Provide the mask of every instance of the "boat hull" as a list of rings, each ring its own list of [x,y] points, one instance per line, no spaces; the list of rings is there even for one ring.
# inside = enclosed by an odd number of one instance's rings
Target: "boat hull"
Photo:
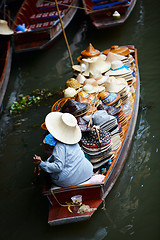
[[[124,139],[121,146],[117,151],[112,164],[106,174],[104,179],[102,183],[90,184],[85,183],[80,185],[70,187],[62,188],[52,188],[54,193],[53,195],[50,190],[50,186],[45,185],[43,192],[48,199],[50,203],[50,207],[49,214],[48,223],[53,226],[53,225],[64,224],[74,222],[84,221],[90,218],[100,205],[104,203],[105,199],[113,187],[117,180],[122,170],[127,158],[131,145],[134,134],[138,114],[140,93],[140,82],[138,66],[137,61],[137,50],[132,46],[127,46],[135,51],[135,60],[136,70],[135,74],[136,80],[134,84],[135,91],[134,96],[134,103],[131,117],[128,123],[128,129],[125,133]],[[72,207],[73,212],[72,213],[68,211],[67,207],[62,206],[60,205],[71,201],[71,197],[76,195],[82,195],[82,201],[84,205],[89,205],[92,210],[93,211],[81,213],[77,213],[77,207]]]
[[[97,29],[101,29],[114,27],[122,24],[127,20],[131,13],[136,3],[136,0],[130,0],[132,1],[128,4],[127,4],[120,6],[115,6],[98,10],[90,10],[92,9],[91,0],[81,0],[83,1],[83,5],[85,9],[85,13],[89,16],[93,24]],[[121,15],[120,19],[114,19],[112,15],[116,10]]]
[[[38,28],[34,30],[30,31],[20,32],[22,33],[15,32],[13,36],[13,41],[14,51],[17,53],[30,51],[47,49],[48,48],[53,44],[62,33],[62,29],[60,21],[56,23],[58,24],[54,24],[51,26],[42,28]],[[71,4],[76,7],[71,7],[67,9],[66,10],[64,15],[62,19],[63,25],[64,30],[69,24],[71,22],[77,11],[76,5],[77,7],[78,5],[78,0],[73,0]],[[15,23],[12,28],[15,30],[17,25],[21,22],[19,16],[25,4],[28,0],[26,0],[22,5],[15,19]],[[38,25],[38,22],[35,24]],[[39,24],[41,24],[40,21]]]
[[[3,101],[6,91],[9,79],[11,69],[12,55],[12,49],[10,36],[4,36],[0,35],[0,113],[2,113],[3,109]],[[9,13],[8,14],[9,16]],[[2,17],[1,18],[2,20]],[[9,23],[9,20],[8,21]]]

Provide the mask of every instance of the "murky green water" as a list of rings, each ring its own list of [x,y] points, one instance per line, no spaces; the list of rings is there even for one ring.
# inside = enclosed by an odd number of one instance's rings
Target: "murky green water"
[[[89,20],[80,11],[76,16],[66,32],[70,46],[74,63],[82,50],[86,49],[90,41],[96,49],[102,50],[106,49],[115,44],[121,45],[130,44],[134,44],[138,50],[140,74],[141,78],[141,94],[139,114],[135,133],[130,152],[125,166],[119,179],[106,200],[106,210],[99,209],[89,221],[75,224],[55,227],[51,227],[47,224],[48,212],[48,202],[41,193],[42,189],[43,176],[42,175],[34,185],[35,178],[33,171],[32,155],[35,153],[39,154],[44,157],[42,142],[44,132],[40,129],[40,125],[56,99],[56,97],[30,109],[26,112],[16,116],[10,116],[7,111],[2,116],[0,120],[0,167],[1,171],[0,176],[0,206],[1,214],[0,235],[2,240],[26,240],[30,239],[49,240],[53,239],[62,240],[111,240],[118,239],[122,240],[135,239],[156,240],[160,239],[160,157],[159,149],[160,147],[160,76],[159,78],[160,49],[159,45],[160,39],[160,34],[159,27],[160,23],[158,1],[142,0],[137,0],[136,6],[130,17],[124,25],[117,28],[98,31],[90,24]],[[13,56],[11,75],[5,99],[5,110],[15,99],[22,92],[25,96],[37,88],[59,89],[64,87],[64,82],[72,76],[71,66],[64,39],[60,38],[50,49],[46,51]]]

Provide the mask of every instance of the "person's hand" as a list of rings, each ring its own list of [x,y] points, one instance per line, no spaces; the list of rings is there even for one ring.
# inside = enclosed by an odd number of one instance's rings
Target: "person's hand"
[[[34,164],[39,165],[42,160],[40,156],[35,155],[33,158]]]

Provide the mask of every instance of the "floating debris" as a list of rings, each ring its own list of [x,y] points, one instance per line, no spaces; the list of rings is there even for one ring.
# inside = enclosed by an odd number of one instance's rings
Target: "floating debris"
[[[9,108],[10,115],[11,114],[17,114],[23,111],[29,110],[28,109],[28,108],[36,104],[38,104],[42,101],[48,99],[54,95],[56,94],[60,94],[60,92],[52,92],[47,89],[35,89],[31,94],[24,96],[22,94],[20,95],[18,100],[13,102]]]

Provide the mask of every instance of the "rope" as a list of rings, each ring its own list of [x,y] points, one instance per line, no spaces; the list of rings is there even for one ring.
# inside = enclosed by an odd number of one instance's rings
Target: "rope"
[[[99,101],[99,100],[100,99],[96,100],[97,99],[97,95],[96,93],[96,97],[94,102],[92,106],[93,107],[90,118],[88,125],[89,128],[91,123],[91,122],[94,110],[94,108]]]
[[[58,204],[62,207],[67,207],[70,213],[71,212],[72,213],[71,207],[74,206],[78,206],[78,207],[82,206],[82,203],[77,202],[75,203],[69,202],[68,204],[66,201],[66,204],[62,204],[59,202],[52,189],[51,188],[51,193],[54,198]]]

